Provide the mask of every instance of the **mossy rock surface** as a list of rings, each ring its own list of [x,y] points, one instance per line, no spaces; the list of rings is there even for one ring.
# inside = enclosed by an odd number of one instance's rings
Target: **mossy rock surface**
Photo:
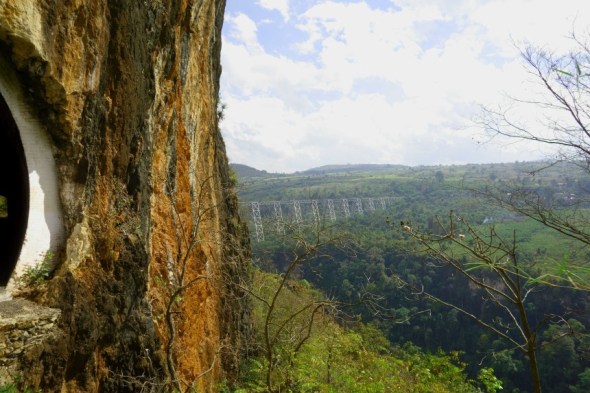
[[[4,218],[8,217],[8,203],[7,198],[1,195],[0,196],[0,218]]]

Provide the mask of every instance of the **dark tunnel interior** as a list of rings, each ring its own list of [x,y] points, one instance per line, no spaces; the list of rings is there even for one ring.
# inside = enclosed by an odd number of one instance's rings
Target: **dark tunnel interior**
[[[2,140],[0,144],[0,195],[6,199],[6,209],[0,218],[0,286],[5,286],[14,270],[22,248],[27,227],[29,208],[29,189],[27,165],[24,151],[17,126],[11,112],[2,95],[0,95],[0,133]]]

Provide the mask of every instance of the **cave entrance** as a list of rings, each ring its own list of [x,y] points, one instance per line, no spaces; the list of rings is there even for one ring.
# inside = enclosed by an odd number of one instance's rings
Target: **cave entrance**
[[[23,244],[27,227],[29,211],[29,179],[25,155],[18,128],[10,110],[2,95],[0,93],[0,286],[6,285],[17,263]]]

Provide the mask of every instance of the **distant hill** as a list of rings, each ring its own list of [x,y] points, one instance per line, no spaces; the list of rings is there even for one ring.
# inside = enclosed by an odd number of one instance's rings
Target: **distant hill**
[[[243,164],[231,163],[230,166],[236,173],[239,178],[262,177],[267,177],[273,175],[264,170],[260,170]]]
[[[343,164],[339,165],[326,165],[306,170],[299,173],[308,174],[328,173],[351,172],[372,171],[376,171],[384,169],[402,168],[406,166],[401,165],[383,164]]]
[[[326,165],[292,173],[291,175],[307,175],[330,174],[334,174],[346,172],[372,172],[381,170],[405,168],[408,167],[403,165],[381,164],[337,164],[333,165]],[[247,165],[236,163],[231,163],[230,167],[235,171],[239,178],[257,178],[283,176],[289,176],[289,174],[283,174],[268,172],[265,170],[260,170]]]

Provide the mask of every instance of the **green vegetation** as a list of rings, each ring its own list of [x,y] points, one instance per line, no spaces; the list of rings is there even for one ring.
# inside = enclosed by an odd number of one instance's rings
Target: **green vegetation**
[[[12,381],[0,384],[0,393],[41,393],[41,390],[36,390],[32,388],[27,386],[23,386],[22,377],[21,375],[17,375],[12,378]]]
[[[0,218],[4,218],[8,217],[8,202],[6,197],[1,195],[0,196]]]
[[[31,267],[27,267],[21,275],[17,279],[17,285],[20,287],[25,287],[29,288],[37,286],[41,284],[48,279],[52,269],[52,264],[54,257],[53,252],[47,251],[43,256],[43,260],[39,265]]]
[[[495,392],[501,389],[501,383],[490,368],[481,369],[476,380],[470,380],[465,373],[465,364],[459,360],[459,353],[455,352],[448,354],[438,351],[434,354],[425,353],[408,343],[401,347],[393,346],[376,327],[356,321],[345,328],[336,323],[335,315],[321,314],[313,328],[311,338],[294,354],[291,340],[284,339],[278,352],[272,377],[277,386],[283,386],[280,391],[303,392],[422,392],[426,393],[459,392]],[[267,322],[267,314],[261,302],[255,302],[253,313],[254,330],[257,334],[252,355],[245,365],[240,385],[234,392],[267,392],[269,387],[264,383],[268,366],[264,353],[264,332]],[[290,280],[281,298],[281,306],[277,308],[277,319],[291,321],[288,337],[301,328],[301,320],[291,320],[292,310],[325,301],[324,295],[313,289],[304,281]],[[254,274],[253,288],[265,288],[258,293],[269,301],[282,278],[275,274],[265,273],[257,270]]]
[[[489,369],[500,378],[505,392],[531,392],[526,357],[493,333],[481,329],[469,318],[410,289],[427,288],[432,295],[463,307],[478,316],[495,317],[499,310],[490,302],[482,302],[482,294],[450,269],[427,253],[398,223],[403,221],[416,231],[427,234],[445,235],[438,222],[444,222],[452,211],[459,215],[479,233],[486,234],[491,228],[503,239],[515,239],[515,250],[533,284],[537,279],[541,287],[527,295],[527,310],[533,324],[541,323],[537,341],[540,375],[545,392],[584,391],[589,379],[590,359],[584,346],[588,341],[588,293],[558,286],[571,286],[564,278],[578,276],[577,283],[588,282],[587,248],[566,235],[552,230],[534,220],[482,197],[482,192],[494,191],[508,197],[509,189],[517,188],[535,192],[560,211],[580,218],[590,207],[585,200],[589,183],[587,174],[574,164],[561,163],[538,173],[544,163],[515,163],[509,164],[422,167],[416,168],[398,167],[342,171],[274,176],[241,179],[240,201],[273,201],[365,197],[396,197],[388,202],[387,208],[345,218],[340,213],[336,226],[351,233],[357,244],[354,254],[345,253],[336,248],[325,251],[331,257],[321,257],[297,272],[298,276],[343,303],[355,303],[363,293],[371,292],[380,298],[380,307],[391,312],[379,316],[362,306],[353,307],[348,313],[379,329],[390,343],[398,359],[411,347],[435,355],[439,349],[449,354],[459,351],[469,380],[476,380]],[[266,271],[282,273],[288,260],[288,248],[273,233],[272,210],[261,214],[265,227],[265,241],[252,243],[256,263]],[[467,255],[462,256],[450,241],[440,245],[470,263]],[[511,337],[515,332],[504,319],[496,319],[500,326],[506,326]],[[304,211],[304,219],[312,220],[310,212]],[[285,218],[292,213],[285,204]],[[251,213],[245,209],[241,215],[249,217]],[[400,279],[412,285],[403,286]],[[298,359],[308,356],[301,352]],[[545,320],[547,316],[556,316],[551,320]],[[465,237],[466,244],[473,240]]]

